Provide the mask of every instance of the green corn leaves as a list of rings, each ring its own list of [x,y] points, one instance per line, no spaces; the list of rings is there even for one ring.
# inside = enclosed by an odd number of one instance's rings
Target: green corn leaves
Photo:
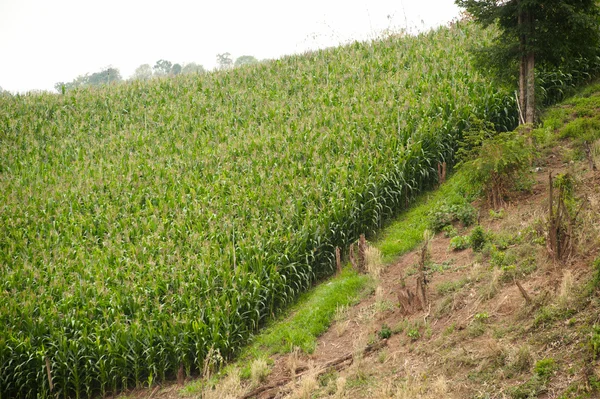
[[[180,366],[191,375],[232,356],[265,321],[317,279],[334,271],[334,247],[345,247],[362,233],[372,233],[411,201],[417,192],[436,183],[438,161],[452,162],[457,142],[473,114],[507,127],[516,123],[512,94],[499,91],[469,67],[468,47],[491,39],[494,32],[459,24],[415,37],[393,37],[370,43],[358,43],[210,74],[69,91],[61,95],[22,95],[0,98],[0,386],[0,397],[89,397],[176,378]]]

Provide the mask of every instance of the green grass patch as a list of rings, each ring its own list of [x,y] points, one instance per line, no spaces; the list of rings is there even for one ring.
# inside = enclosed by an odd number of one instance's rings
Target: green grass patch
[[[460,172],[451,176],[446,183],[442,184],[438,190],[426,192],[419,196],[413,206],[403,213],[382,232],[374,244],[381,252],[386,262],[390,262],[411,250],[420,243],[426,230],[430,227],[432,218],[440,208],[456,207],[470,205],[468,201],[470,197],[465,191],[464,178]]]
[[[323,283],[302,295],[297,303],[289,310],[288,315],[274,322],[261,333],[255,337],[251,346],[241,356],[243,360],[247,355],[255,357],[264,353],[271,355],[277,353],[289,353],[296,347],[307,353],[312,353],[315,348],[317,337],[327,330],[333,319],[337,308],[355,303],[370,280],[368,276],[358,274],[347,267],[342,274]]]

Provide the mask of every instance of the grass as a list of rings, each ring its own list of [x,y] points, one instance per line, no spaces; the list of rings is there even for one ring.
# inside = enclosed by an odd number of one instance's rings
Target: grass
[[[289,353],[296,347],[309,354],[314,351],[317,337],[328,329],[339,307],[356,303],[359,299],[361,291],[365,288],[369,281],[369,276],[359,275],[350,269],[346,268],[341,275],[333,278],[319,285],[309,292],[302,295],[298,302],[289,311],[290,316],[267,327],[264,332],[254,338],[251,346],[247,351],[251,353],[261,353],[265,352],[270,355],[277,353]]]
[[[423,241],[425,232],[430,226],[430,218],[432,213],[443,204],[454,205],[462,205],[466,203],[465,197],[470,198],[465,192],[465,180],[460,172],[451,176],[446,183],[442,184],[437,190],[424,193],[420,195],[412,206],[392,223],[384,229],[375,242],[375,246],[381,251],[384,261],[388,263],[408,252],[414,248]]]

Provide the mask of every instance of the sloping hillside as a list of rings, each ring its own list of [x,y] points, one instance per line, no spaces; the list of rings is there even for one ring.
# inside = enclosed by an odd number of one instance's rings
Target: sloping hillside
[[[465,23],[414,37],[396,37],[335,48],[211,74],[70,91],[62,95],[1,96],[0,101],[0,282],[0,394],[10,397],[99,396],[202,372],[206,358],[227,359],[239,351],[251,334],[313,282],[333,272],[335,246],[344,248],[362,233],[372,233],[413,198],[420,189],[436,184],[438,162],[451,161],[457,137],[473,115],[511,125],[512,96],[502,92],[471,68],[467,49],[475,43],[488,41],[493,34]]]
[[[196,381],[179,394],[176,386],[156,392],[157,397],[200,396],[206,398],[327,398],[600,398],[600,170],[600,84],[585,89],[576,96],[545,112],[543,125],[531,132],[522,132],[534,157],[521,179],[520,190],[509,192],[504,208],[492,209],[483,197],[468,204],[468,172],[460,171],[438,190],[422,197],[417,205],[383,233],[370,252],[369,263],[370,289],[353,304],[339,306],[330,328],[317,339],[315,345],[303,348],[295,337],[283,336],[280,340],[290,343],[271,354],[274,343],[259,336],[254,345],[239,362],[227,368],[218,379]],[[564,208],[569,208],[571,249],[558,260],[550,249],[550,175],[553,179],[554,216],[558,212],[557,197],[564,195]],[[425,267],[427,305],[407,312],[399,300],[399,293],[415,290],[421,264]],[[415,237],[428,227],[443,229],[424,244],[386,264],[382,263],[377,247],[389,258],[395,249],[415,245]],[[267,333],[272,335],[304,309],[299,307],[285,320],[270,327]],[[334,284],[347,278],[341,275],[328,284]],[[313,309],[320,307],[319,302],[310,302]]]

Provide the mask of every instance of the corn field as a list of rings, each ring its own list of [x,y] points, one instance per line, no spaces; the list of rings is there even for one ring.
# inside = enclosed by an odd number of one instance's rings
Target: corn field
[[[469,63],[468,48],[491,40],[494,33],[464,23],[413,37],[395,36],[367,43],[357,43],[210,74],[69,91],[63,95],[41,94],[0,98],[0,398],[93,397],[173,379],[180,373],[190,376],[231,357],[264,322],[319,278],[334,272],[335,246],[345,248],[362,233],[371,234],[407,205],[420,190],[436,184],[438,162],[452,162],[457,140],[473,116],[510,128],[516,121],[513,93],[502,92],[476,73]]]

